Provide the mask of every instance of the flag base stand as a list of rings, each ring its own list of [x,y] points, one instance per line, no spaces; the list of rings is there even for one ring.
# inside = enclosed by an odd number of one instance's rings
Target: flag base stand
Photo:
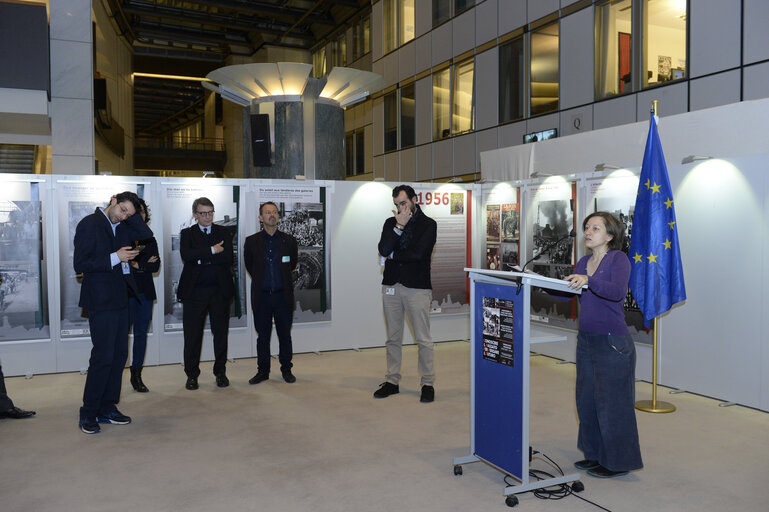
[[[635,403],[635,408],[642,411],[646,412],[655,413],[668,413],[673,412],[677,409],[673,404],[666,402],[662,401],[646,400],[640,400]]]

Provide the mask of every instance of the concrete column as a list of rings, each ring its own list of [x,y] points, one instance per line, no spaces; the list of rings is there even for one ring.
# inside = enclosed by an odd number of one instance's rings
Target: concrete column
[[[51,105],[52,171],[57,174],[95,174],[94,157],[93,85],[93,54],[91,0],[55,0],[50,3]]]

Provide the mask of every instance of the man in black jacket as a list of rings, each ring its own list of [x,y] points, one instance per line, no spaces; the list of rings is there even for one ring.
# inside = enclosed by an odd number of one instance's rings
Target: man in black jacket
[[[279,359],[282,375],[286,382],[293,383],[296,379],[292,372],[292,349],[291,330],[294,306],[293,273],[297,266],[298,256],[297,242],[293,236],[278,230],[279,214],[277,206],[272,202],[266,202],[260,206],[259,219],[264,229],[246,238],[244,246],[244,262],[252,279],[251,290],[251,302],[257,334],[257,358],[258,372],[249,380],[249,384],[257,384],[269,378],[270,368],[270,342],[273,317],[279,342]]]
[[[120,398],[123,371],[127,357],[128,345],[129,316],[128,305],[129,294],[138,294],[128,262],[141,252],[131,247],[126,224],[139,231],[146,227],[137,212],[140,208],[137,195],[129,190],[112,197],[107,207],[97,209],[78,223],[74,238],[73,265],[75,272],[82,275],[79,306],[87,310],[92,347],[80,413],[79,427],[86,435],[100,432],[99,423],[126,425],[131,422],[131,418],[118,411],[116,406]]]
[[[387,332],[386,348],[387,360],[386,380],[374,394],[374,398],[384,398],[399,392],[404,313],[408,315],[418,347],[418,369],[421,375],[421,402],[432,402],[434,398],[433,342],[430,333],[429,314],[432,297],[430,272],[431,258],[437,235],[437,223],[424,214],[417,203],[416,194],[413,188],[407,185],[401,185],[393,188],[394,215],[385,221],[378,246],[379,253],[384,263],[383,290],[383,302]]]
[[[177,299],[183,303],[184,369],[187,376],[185,387],[189,390],[198,389],[199,367],[206,313],[209,313],[214,349],[215,361],[213,370],[218,388],[230,385],[226,373],[230,303],[234,296],[235,290],[231,268],[233,261],[232,233],[230,229],[214,224],[214,205],[207,197],[200,197],[193,202],[192,211],[197,224],[181,231],[180,242],[180,254],[184,264],[177,290]]]

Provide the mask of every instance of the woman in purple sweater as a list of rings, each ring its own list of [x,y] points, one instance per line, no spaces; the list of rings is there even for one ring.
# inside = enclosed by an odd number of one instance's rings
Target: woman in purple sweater
[[[623,306],[632,267],[626,255],[621,250],[624,233],[623,225],[609,212],[595,212],[583,221],[585,244],[592,254],[579,259],[574,273],[565,278],[575,290],[588,285],[579,298],[581,306],[576,354],[576,403],[579,420],[578,448],[584,453],[585,459],[575,463],[576,468],[586,470],[592,476],[604,478],[619,476],[643,467],[640,451],[634,405],[636,352],[625,321]]]

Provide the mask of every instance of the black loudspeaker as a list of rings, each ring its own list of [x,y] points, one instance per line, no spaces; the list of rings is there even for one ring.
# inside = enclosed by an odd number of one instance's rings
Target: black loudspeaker
[[[269,114],[258,114],[250,116],[251,130],[251,137],[253,160],[253,165],[261,167],[271,166],[270,134],[269,119]]]

